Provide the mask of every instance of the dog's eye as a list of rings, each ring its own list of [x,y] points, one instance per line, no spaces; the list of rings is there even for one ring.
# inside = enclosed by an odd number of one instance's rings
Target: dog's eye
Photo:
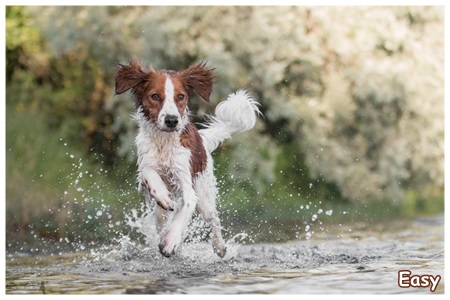
[[[179,94],[177,100],[180,101],[184,99],[186,97],[182,94]]]
[[[158,94],[152,94],[151,97],[153,100],[160,101],[161,99]]]

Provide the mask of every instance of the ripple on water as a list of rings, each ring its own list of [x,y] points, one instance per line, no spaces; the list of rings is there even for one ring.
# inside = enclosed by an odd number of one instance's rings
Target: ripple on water
[[[217,294],[253,293],[431,293],[426,289],[400,289],[397,285],[397,271],[407,268],[418,274],[444,275],[444,265],[443,222],[424,220],[409,223],[393,229],[349,233],[333,239],[316,236],[310,240],[299,240],[281,244],[259,244],[243,245],[240,241],[242,237],[236,237],[227,242],[228,252],[224,259],[217,258],[208,242],[193,242],[183,245],[182,252],[170,259],[161,256],[156,246],[139,245],[124,237],[117,246],[97,250],[90,253],[65,254],[57,257],[16,257],[7,259],[6,278],[6,293],[57,293],[200,293]],[[442,293],[445,287],[443,278],[437,292]]]

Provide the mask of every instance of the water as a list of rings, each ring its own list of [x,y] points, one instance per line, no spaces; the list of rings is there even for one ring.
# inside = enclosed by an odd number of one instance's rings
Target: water
[[[331,226],[325,231],[316,233],[308,240],[303,239],[280,244],[243,244],[242,239],[239,235],[228,241],[228,252],[223,260],[212,254],[211,246],[205,242],[195,241],[184,245],[180,254],[170,259],[161,256],[155,245],[140,245],[125,237],[117,245],[84,252],[37,256],[21,253],[7,253],[6,264],[6,294],[171,294],[236,294],[240,293],[295,294],[364,293],[368,294],[431,293],[429,288],[398,288],[398,271],[407,269],[416,275],[430,274],[443,276],[435,293],[444,293],[444,215],[434,217],[404,220],[376,225],[354,224],[346,226]]]

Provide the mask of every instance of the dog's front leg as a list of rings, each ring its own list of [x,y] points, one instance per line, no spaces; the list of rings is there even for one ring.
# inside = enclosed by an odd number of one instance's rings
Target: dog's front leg
[[[168,190],[165,184],[157,172],[151,167],[146,166],[142,169],[140,173],[140,177],[141,185],[148,190],[150,194],[156,201],[159,206],[163,209],[173,211],[173,207],[171,201],[172,194]]]
[[[172,256],[179,247],[183,241],[183,235],[191,219],[197,203],[197,196],[194,190],[190,169],[190,151],[185,149],[180,151],[174,160],[174,168],[178,171],[174,174],[177,181],[177,183],[182,190],[183,204],[174,217],[168,231],[162,238],[159,247],[160,251],[164,256],[168,257]]]
[[[165,235],[161,240],[159,247],[160,251],[164,256],[168,257],[172,256],[179,247],[183,241],[183,235],[186,229],[193,214],[195,207],[196,207],[197,197],[191,186],[188,191],[183,191],[183,205],[174,217],[168,231]]]

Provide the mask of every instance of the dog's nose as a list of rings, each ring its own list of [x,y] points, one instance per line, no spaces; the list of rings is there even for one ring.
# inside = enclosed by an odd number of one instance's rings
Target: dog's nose
[[[167,115],[165,118],[165,123],[167,127],[172,128],[176,127],[178,123],[178,117],[174,115]]]

